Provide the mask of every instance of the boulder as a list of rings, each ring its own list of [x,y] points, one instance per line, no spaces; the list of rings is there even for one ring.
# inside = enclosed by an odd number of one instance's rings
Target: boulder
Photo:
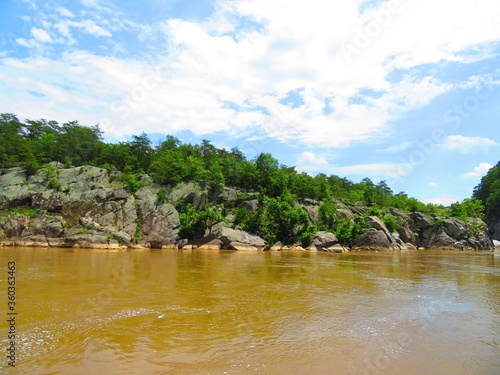
[[[366,250],[387,251],[391,251],[399,249],[396,245],[390,242],[385,232],[381,230],[372,229],[374,230],[369,230],[359,237],[357,239],[353,247],[354,249],[359,250]]]
[[[61,237],[64,233],[63,218],[60,216],[47,216],[39,215],[31,219],[29,223],[29,233],[35,236],[43,236],[52,238],[56,238]]]
[[[7,217],[0,217],[0,227],[3,231],[6,238],[16,238],[21,236],[28,224],[28,219],[26,216],[19,214],[14,214],[13,216]]]
[[[79,220],[79,224],[86,228],[95,229],[101,229],[101,225],[99,224],[90,217],[81,217]]]
[[[442,226],[446,234],[450,237],[456,240],[463,240],[469,237],[469,229],[466,223],[458,219],[454,218],[447,218],[442,221]]]
[[[270,250],[268,251],[279,251],[281,250],[283,245],[282,246],[282,242],[278,242],[276,243],[268,249]],[[499,244],[500,246],[500,243]]]
[[[65,237],[63,243],[62,241],[61,247],[91,248],[106,248],[108,244],[108,236],[101,234],[80,234],[72,236]]]
[[[215,238],[219,239],[222,243],[223,248],[227,248],[231,242],[249,245],[255,247],[259,249],[263,249],[267,247],[268,243],[257,235],[254,235],[241,230],[237,230],[229,228],[223,228],[214,233]]]
[[[349,250],[341,245],[340,244],[336,244],[327,248],[323,248],[322,251],[326,252],[335,253],[339,253],[348,252]]]
[[[400,237],[405,243],[410,243],[414,245],[418,244],[417,243],[417,235],[407,227],[405,226],[398,226],[397,230]]]
[[[227,247],[227,249],[231,250],[242,251],[257,251],[260,249],[256,247],[245,243],[235,242],[231,242]]]
[[[424,214],[419,212],[413,212],[409,215],[413,221],[413,222],[417,229],[421,230],[425,229],[434,225],[433,221]]]
[[[244,202],[243,205],[244,208],[251,214],[252,214],[257,211],[258,207],[258,200],[256,199],[252,199],[254,200],[249,200]]]
[[[341,208],[336,210],[336,217],[342,219],[353,217],[354,215],[352,211],[348,209]]]
[[[463,249],[463,245],[462,245],[448,235],[445,231],[443,227],[437,226],[432,233],[428,243],[426,246],[427,248],[446,249]]]
[[[319,210],[318,206],[307,205],[303,205],[305,206],[302,206],[307,212],[310,220],[312,224],[316,224],[318,219],[319,211]]]
[[[320,250],[323,248],[326,248],[336,244],[339,242],[337,238],[333,233],[322,231],[318,232],[316,232],[313,238],[313,240],[311,244],[311,248],[313,246]]]
[[[180,222],[178,213],[172,205],[168,204],[164,204],[156,211],[144,217],[142,224],[142,230],[143,240],[150,243],[152,247],[161,247],[164,245],[172,244],[176,242],[178,233],[180,226]]]
[[[175,186],[168,196],[169,201],[175,204],[182,199],[187,203],[191,204],[198,210],[202,209],[206,204],[206,196],[204,192],[196,185],[191,182],[189,183],[181,183]]]

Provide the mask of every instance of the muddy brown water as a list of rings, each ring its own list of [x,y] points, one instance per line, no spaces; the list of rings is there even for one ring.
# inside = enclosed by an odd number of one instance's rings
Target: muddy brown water
[[[275,252],[145,251],[120,251],[77,249],[15,248],[0,248],[0,292],[2,296],[0,335],[2,348],[2,373],[10,374],[295,374],[500,374],[500,257],[490,252],[411,251],[392,253],[348,253],[344,254]],[[9,260],[16,263],[16,368],[7,367],[7,269]]]

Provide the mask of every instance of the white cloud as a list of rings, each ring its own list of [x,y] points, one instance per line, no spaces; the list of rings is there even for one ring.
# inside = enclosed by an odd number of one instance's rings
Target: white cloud
[[[37,28],[35,27],[31,29],[31,32],[33,36],[35,39],[36,40],[43,43],[52,43],[52,39],[50,35],[43,29]]]
[[[340,173],[348,175],[355,174],[369,175],[388,176],[400,176],[404,175],[410,171],[407,166],[400,164],[396,164],[376,163],[374,164],[365,164],[348,166],[340,167],[333,168],[336,173]]]
[[[297,169],[307,171],[312,171],[323,170],[328,167],[328,162],[324,158],[316,156],[313,152],[304,151],[298,159],[296,165],[297,163]]]
[[[111,37],[111,33],[95,23],[95,21],[88,19],[81,21],[72,21],[68,22],[68,25],[78,28],[87,33],[98,37]]]
[[[431,203],[437,205],[449,206],[453,203],[459,202],[463,200],[462,199],[458,197],[452,195],[446,194],[441,194],[434,198],[421,200],[424,204],[428,204]]]
[[[472,172],[464,173],[461,174],[462,177],[467,178],[480,177],[484,175],[494,166],[488,163],[482,163],[477,166],[476,166]]]
[[[440,185],[434,182],[430,182],[429,185],[433,187],[436,187]]]
[[[382,153],[396,153],[401,152],[406,150],[412,146],[412,142],[407,141],[402,143],[387,147],[388,148],[376,150],[377,152]]]
[[[487,138],[475,137],[466,137],[459,135],[451,135],[453,136],[448,136],[442,146],[447,149],[452,150],[459,150],[460,152],[467,153],[471,152],[474,149],[478,148],[486,150],[490,147],[498,146],[499,144],[492,140]]]
[[[387,136],[390,122],[452,90],[453,86],[429,75],[421,76],[409,73],[396,82],[388,78],[393,69],[417,67],[422,64],[461,60],[463,52],[474,53],[472,47],[488,44],[500,36],[498,8],[494,0],[477,0],[472,11],[468,1],[441,0],[438,5],[430,0],[412,1],[401,0],[401,12],[392,14],[387,24],[348,62],[342,52],[342,46],[353,41],[357,32],[387,6],[387,2],[379,3],[368,12],[361,13],[359,0],[346,0],[342,2],[273,0],[218,1],[219,9],[211,20],[200,23],[171,19],[159,26],[168,41],[168,46],[159,46],[156,60],[138,61],[131,58],[120,60],[86,52],[67,52],[54,58],[35,75],[21,68],[8,67],[13,76],[26,76],[47,95],[42,99],[29,96],[28,87],[22,84],[16,92],[0,96],[3,104],[21,116],[53,118],[84,118],[89,123],[106,122],[107,135],[120,136],[142,132],[146,123],[150,132],[174,132],[188,128],[200,135],[222,130],[238,134],[252,132],[284,141],[295,140],[315,146],[346,147],[352,142]],[[111,37],[112,26],[96,20],[58,20],[51,30],[64,37],[61,43],[72,44],[71,27],[98,37]],[[293,108],[281,103],[289,91],[300,88],[303,105]],[[243,15],[263,23],[260,31],[238,28],[237,21]],[[412,146],[407,142],[387,148],[379,152],[397,152]],[[99,6],[96,0],[84,0],[85,5],[92,8],[87,17]],[[30,66],[41,66],[40,59],[33,58],[21,61]],[[60,105],[62,95],[75,105],[73,109]],[[32,40],[18,39],[18,44],[34,47]],[[226,102],[231,102],[245,111],[228,108]],[[63,8],[57,11],[65,17],[71,17]],[[376,91],[380,95],[370,96],[366,91]],[[476,52],[478,58],[484,57],[481,52]]]
[[[64,7],[62,6],[58,6],[56,9],[57,12],[61,15],[65,17],[71,18],[74,17],[74,14],[70,11]]]

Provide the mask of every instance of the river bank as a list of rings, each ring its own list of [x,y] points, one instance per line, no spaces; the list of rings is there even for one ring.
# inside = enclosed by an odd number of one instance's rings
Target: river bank
[[[20,168],[12,168],[0,177],[0,246],[20,246],[123,249],[128,248],[200,249],[247,251],[311,251],[344,252],[354,250],[389,251],[422,248],[431,249],[482,250],[495,248],[484,220],[476,218],[463,219],[419,212],[406,212],[393,207],[384,211],[331,198],[327,203],[332,211],[330,219],[332,223],[328,230],[303,231],[302,237],[290,237],[283,241],[271,242],[241,229],[241,216],[260,214],[259,193],[229,187],[213,190],[204,190],[197,184],[192,182],[163,187],[155,183],[146,175],[140,175],[141,186],[136,190],[121,181],[121,173],[90,166],[57,169],[57,184],[43,172],[27,177]],[[293,215],[301,215],[302,226],[313,228],[322,220],[324,203],[304,198],[296,202]],[[283,218],[283,222],[270,225],[286,227],[288,218]]]

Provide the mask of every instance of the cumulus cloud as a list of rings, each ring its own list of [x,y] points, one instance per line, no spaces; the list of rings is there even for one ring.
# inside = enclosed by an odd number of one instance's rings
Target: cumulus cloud
[[[46,30],[34,27],[34,28],[31,29],[31,32],[35,40],[36,40],[43,43],[52,43],[52,39],[50,35],[48,34]]]
[[[227,131],[231,134],[255,133],[283,141],[298,141],[313,146],[343,148],[355,141],[365,141],[384,134],[392,120],[400,118],[410,111],[426,105],[435,98],[453,89],[452,85],[431,76],[407,73],[396,80],[387,78],[394,69],[416,67],[422,64],[446,61],[461,61],[463,52],[478,44],[485,45],[500,37],[495,0],[477,0],[471,13],[470,2],[443,0],[436,4],[430,0],[412,1],[401,0],[401,11],[390,13],[390,18],[348,62],[341,49],[346,43],[354,43],[357,33],[389,8],[386,1],[362,10],[359,1],[328,2],[317,0],[307,2],[252,0],[218,1],[219,9],[212,19],[200,23],[171,18],[159,26],[168,42],[152,60],[124,59],[78,51],[57,56],[35,76],[28,71],[7,69],[5,74],[26,78],[45,93],[44,99],[28,96],[24,83],[8,95],[0,95],[5,106],[22,116],[52,118],[82,118],[91,123],[104,122],[107,135],[121,136],[142,131],[146,122],[150,132],[174,132],[188,128],[199,134]],[[95,36],[109,38],[113,29],[97,19],[72,20],[57,21],[51,31],[60,33],[67,44],[71,44],[71,27]],[[300,88],[302,104],[298,106],[283,104],[288,93]],[[387,148],[379,152],[397,152],[412,146],[407,142]],[[245,16],[260,27],[239,27],[238,20]],[[22,60],[27,65],[42,66],[39,57]],[[71,103],[80,103],[82,107],[61,105],[63,96]],[[98,1],[85,0],[84,4],[97,10]],[[33,46],[29,40],[19,39],[18,44]],[[453,8],[453,16],[442,18],[449,10]],[[60,15],[71,17],[69,13],[59,8]],[[366,94],[367,90],[379,92],[377,96]]]
[[[438,205],[448,206],[454,203],[462,201],[462,199],[458,197],[452,195],[446,194],[441,194],[437,196],[438,197],[423,200],[421,201],[425,204],[429,204],[429,203],[433,204]]]
[[[306,171],[310,171],[323,170],[328,167],[328,162],[324,158],[316,156],[313,152],[304,151],[298,159],[296,165],[297,163],[297,169]]]
[[[376,150],[377,152],[382,153],[396,153],[401,152],[406,150],[412,146],[412,142],[406,141],[408,142],[405,142],[387,147],[388,148]]]
[[[434,182],[430,182],[429,185],[433,187],[436,187],[440,185]]]
[[[334,168],[335,172],[347,175],[356,174],[367,175],[390,176],[400,176],[405,175],[409,171],[406,165],[398,164],[374,163],[376,164],[364,164],[348,166]]]
[[[485,150],[486,150],[490,147],[498,146],[499,144],[492,140],[487,138],[477,137],[466,137],[459,135],[451,135],[453,136],[448,136],[443,144],[443,147],[450,150],[457,150],[464,153],[468,153],[475,149],[479,148]]]
[[[484,175],[494,166],[488,163],[482,163],[477,166],[476,166],[472,172],[464,173],[461,174],[462,177],[467,178],[479,177]]]

